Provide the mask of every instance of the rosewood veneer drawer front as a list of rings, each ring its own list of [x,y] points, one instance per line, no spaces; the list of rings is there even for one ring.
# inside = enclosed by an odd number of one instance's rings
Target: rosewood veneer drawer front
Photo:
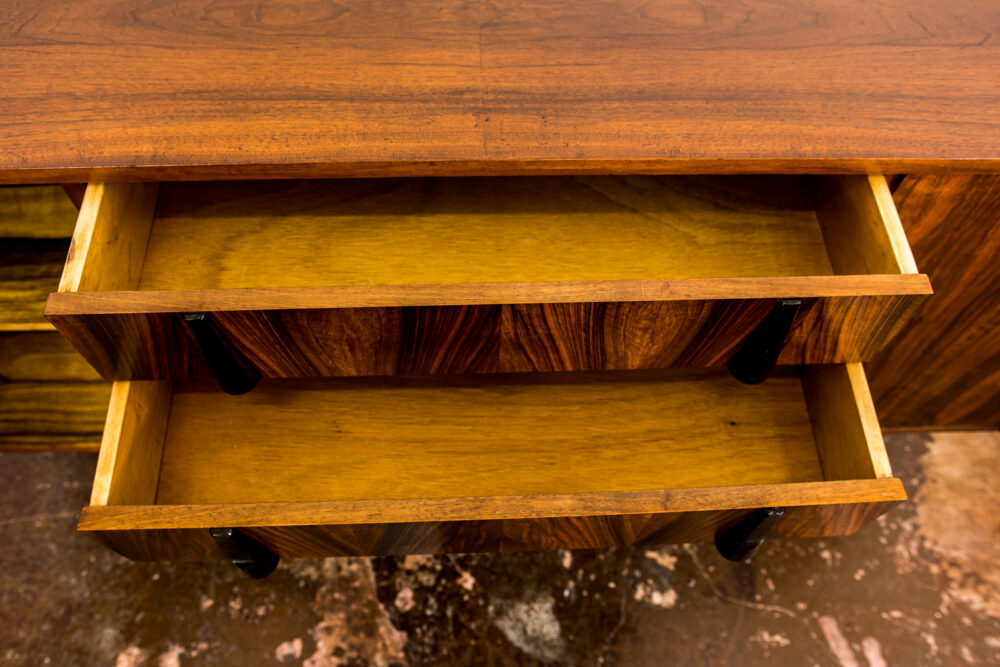
[[[266,378],[630,369],[723,365],[782,298],[803,300],[779,364],[859,362],[872,356],[931,289],[926,277],[917,273],[882,176],[770,177],[588,177],[471,178],[90,185],[59,292],[49,298],[46,315],[106,379],[181,379],[204,376],[202,356],[180,314],[205,313],[212,330]]]
[[[79,527],[132,559],[199,559],[224,557],[208,532],[214,528],[237,529],[284,557],[610,547],[615,545],[706,540],[759,508],[786,507],[774,535],[810,537],[851,533],[906,496],[891,472],[860,363],[786,370],[760,385],[742,385],[718,369],[420,378],[350,378],[319,380],[267,380],[245,396],[229,396],[198,382],[132,381],[115,385],[90,506],[83,510]]]

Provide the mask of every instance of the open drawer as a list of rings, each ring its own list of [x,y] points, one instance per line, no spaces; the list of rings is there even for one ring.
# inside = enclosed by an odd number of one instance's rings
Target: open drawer
[[[245,396],[230,396],[196,382],[135,381],[115,383],[90,506],[84,509],[78,527],[131,559],[206,559],[223,557],[209,530],[230,528],[285,557],[295,557],[609,547],[619,545],[710,540],[753,516],[757,508],[785,508],[773,535],[810,537],[849,534],[905,497],[901,483],[891,473],[861,364],[787,368],[762,385],[742,385],[719,369],[416,378],[355,378],[267,381]]]
[[[902,324],[915,305],[932,290],[926,277],[917,273],[884,177],[601,176],[591,177],[457,178],[89,185],[58,294],[50,295],[45,314],[106,379],[183,379],[204,376],[205,363],[183,314],[198,314],[218,341],[264,378],[379,375],[616,370],[723,365],[784,298],[802,300],[779,364],[855,362],[869,359]]]

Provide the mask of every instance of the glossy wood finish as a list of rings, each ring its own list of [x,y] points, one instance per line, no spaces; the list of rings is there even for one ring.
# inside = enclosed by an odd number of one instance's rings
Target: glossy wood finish
[[[10,8],[0,19],[4,64],[2,122],[7,129],[0,173],[8,181],[301,177],[524,172],[534,170],[570,172],[853,171],[899,172],[936,168],[1000,169],[997,62],[1000,15],[995,5],[974,0],[916,0],[900,5],[849,0],[750,1],[738,4],[573,0],[542,3],[408,0],[387,6],[354,0],[287,5],[248,0],[133,6],[105,0],[72,3],[43,0]]]
[[[826,363],[856,361],[871,357],[930,289],[926,277],[915,273],[897,220],[876,204],[884,178],[826,177],[833,191],[814,212],[809,179],[692,177],[275,183],[163,186],[137,288],[130,291],[63,291],[50,297],[46,312],[50,319],[107,379],[181,379],[202,374],[200,359],[176,313],[209,312],[233,343],[268,377],[629,369],[722,364],[780,297],[808,300],[781,363]],[[138,262],[133,251],[108,250],[133,262],[69,262],[67,272],[80,284]],[[882,258],[861,268],[878,273],[831,276],[831,261],[847,268],[858,252]],[[127,230],[144,230],[149,223],[146,210],[124,216]],[[848,240],[824,248],[823,227],[840,227]],[[112,239],[112,216],[101,225],[77,228]],[[80,219],[98,220],[85,203]],[[102,204],[96,191],[87,200],[94,209]],[[838,200],[869,204],[837,208]]]
[[[44,298],[57,286],[76,217],[74,206],[58,186],[0,187],[0,451],[83,450],[98,451],[111,386],[57,333],[43,316]]]
[[[266,378],[412,374],[443,374],[569,370],[611,370],[724,365],[748,332],[764,318],[776,302],[775,298],[574,304],[531,304],[503,306],[212,311],[217,323]],[[49,319],[106,379],[180,379],[206,376],[200,353],[174,313],[90,314],[59,314],[49,301]],[[779,363],[841,363],[871,358],[902,324],[922,297],[906,295],[810,298],[783,351]],[[176,310],[212,310],[197,298]]]
[[[936,293],[888,348],[868,366],[881,422],[888,427],[1000,427],[1000,262],[1000,177],[971,175],[909,176],[904,177],[894,195],[917,262],[931,277]]]
[[[67,239],[72,236],[77,214],[71,200],[59,186],[0,186],[0,238],[42,238]]]
[[[219,558],[207,537],[209,526],[244,528],[285,556],[302,556],[587,547],[711,539],[715,530],[755,507],[779,505],[793,508],[780,530],[785,537],[848,534],[904,497],[899,481],[871,471],[846,481],[824,481],[810,422],[830,408],[830,394],[841,390],[823,374],[812,378],[824,400],[808,407],[799,379],[785,375],[758,386],[740,385],[718,370],[637,373],[406,379],[372,379],[270,382],[248,396],[230,397],[189,384],[176,385],[165,427],[162,407],[132,421],[134,433],[156,438],[164,428],[162,466],[134,468],[124,479],[134,488],[157,487],[156,503],[91,505],[82,513],[80,526],[131,558]],[[881,439],[853,430],[839,443],[846,458],[884,457]],[[856,404],[853,420],[872,407],[863,394],[839,396],[843,405]],[[167,387],[167,383],[129,383],[133,386]],[[97,478],[114,484],[117,472]]]
[[[97,373],[62,336],[55,332],[10,332],[0,334],[0,381],[12,382],[23,381],[48,382],[65,381],[79,381],[98,382],[102,380]]]
[[[98,451],[111,388],[57,332],[0,333],[0,451],[79,450]]]
[[[45,300],[58,284],[76,219],[76,211],[60,187],[55,186],[0,187],[0,332],[37,331],[52,331],[52,326],[43,316]]]
[[[51,331],[53,327],[43,314],[47,297],[58,285],[65,261],[68,240],[58,238],[0,238],[0,331]]]

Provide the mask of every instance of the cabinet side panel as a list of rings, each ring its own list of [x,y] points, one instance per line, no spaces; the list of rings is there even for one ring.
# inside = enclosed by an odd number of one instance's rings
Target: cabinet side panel
[[[1000,261],[1000,176],[990,175],[907,175],[893,194],[918,266],[930,276],[935,292],[901,332],[867,368],[879,417],[884,427],[1000,427]]]

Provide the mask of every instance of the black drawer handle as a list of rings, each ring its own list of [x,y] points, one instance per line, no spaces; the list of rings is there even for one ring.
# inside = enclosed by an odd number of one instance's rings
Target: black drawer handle
[[[182,316],[182,321],[193,336],[212,374],[223,391],[233,395],[244,394],[254,388],[260,379],[260,373],[248,359],[227,340],[207,313],[189,313]]]
[[[233,528],[210,528],[210,536],[236,567],[242,570],[250,577],[254,579],[261,579],[272,573],[276,568],[280,560],[279,556],[267,547],[243,532]]]
[[[751,557],[767,536],[777,525],[785,515],[785,508],[781,507],[755,509],[751,514],[739,522],[721,530],[715,535],[715,545],[722,556],[731,561],[743,561]]]
[[[802,304],[802,299],[781,299],[762,322],[745,337],[739,350],[729,359],[727,366],[732,375],[738,380],[747,384],[757,384],[762,382],[769,376],[775,365]]]

